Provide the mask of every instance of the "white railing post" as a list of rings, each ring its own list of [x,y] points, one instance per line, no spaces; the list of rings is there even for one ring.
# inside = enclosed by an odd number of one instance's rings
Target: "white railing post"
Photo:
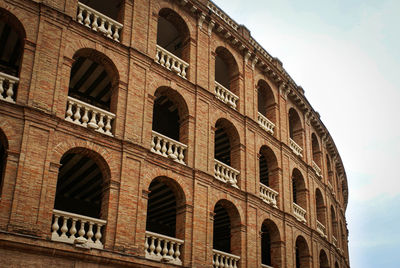
[[[295,203],[293,203],[293,212],[296,218],[300,221],[305,223],[306,221],[306,217],[305,219],[306,214],[306,210],[301,207]]]
[[[272,205],[273,207],[277,208],[277,200],[278,192],[270,188],[262,183],[260,183],[260,193],[261,197],[263,200],[265,202]]]
[[[326,237],[326,229],[324,225],[320,222],[317,219],[316,223],[317,227],[317,231],[322,237]]]
[[[312,166],[317,175],[318,176],[322,178],[322,172],[320,167],[313,161],[312,162]]]
[[[155,131],[152,131],[151,148],[150,147],[151,152],[164,156],[184,165],[185,165],[185,153],[187,149],[187,145],[181,143],[163,135]]]
[[[268,132],[272,135],[274,134],[274,130],[275,124],[274,124],[266,117],[260,113],[258,111],[258,122],[261,128]]]
[[[120,41],[119,39],[120,35],[119,33],[123,27],[123,24],[120,23],[91,8],[87,6],[82,3],[78,2],[78,8],[77,21],[82,24],[89,28],[90,28],[94,31],[98,31],[104,34],[105,36],[118,42]]]
[[[178,75],[186,79],[188,67],[189,67],[189,64],[165,49],[158,45],[156,45],[156,51],[155,62],[159,64],[169,70],[174,72]]]
[[[148,231],[145,231],[145,258],[154,260],[166,262],[178,265],[182,265],[182,261],[181,261],[180,257],[182,249],[182,245],[184,244],[184,240],[182,240],[164,235]]]
[[[301,158],[302,156],[302,150],[303,150],[295,141],[290,138],[289,139],[289,143],[290,147],[295,154],[300,156]]]
[[[213,249],[213,267],[216,268],[224,267],[233,268],[237,268],[239,263],[240,257],[232,254]]]
[[[19,78],[0,72],[0,99],[11,103],[15,103],[15,90],[19,81]]]
[[[214,177],[219,180],[225,183],[229,183],[232,187],[238,188],[237,184],[239,175],[240,175],[240,171],[237,170],[215,159],[214,160]]]
[[[101,133],[111,136],[113,136],[111,129],[111,121],[115,119],[115,114],[109,112],[89,104],[69,96],[68,95],[67,102],[67,108],[65,120],[84,127],[91,128]]]
[[[97,248],[102,249],[103,245],[101,241],[102,233],[101,228],[106,225],[107,221],[67,212],[59,210],[53,209],[52,235],[51,238],[52,241],[57,241],[72,244],[76,243],[77,238],[80,244],[83,243],[90,248]],[[76,237],[77,229],[77,225],[80,225],[78,233],[79,237]],[[94,236],[95,241],[92,240]]]
[[[336,247],[337,247],[337,240],[335,236],[332,236],[333,245]]]
[[[240,98],[216,81],[215,82],[215,95],[218,99],[227,104],[231,107],[231,108],[236,109],[238,100]]]

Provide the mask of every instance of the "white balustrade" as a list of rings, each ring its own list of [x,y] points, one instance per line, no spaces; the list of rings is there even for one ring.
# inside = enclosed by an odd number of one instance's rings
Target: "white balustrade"
[[[300,156],[301,158],[302,156],[302,150],[303,150],[295,141],[290,138],[289,139],[289,143],[290,147],[295,154]]]
[[[271,266],[265,264],[261,264],[261,267],[264,268],[273,268],[275,267]]]
[[[322,172],[320,167],[313,161],[312,162],[312,166],[317,175],[318,176],[322,178]]]
[[[120,41],[119,39],[120,35],[119,34],[123,26],[124,25],[91,8],[87,6],[82,3],[78,2],[78,8],[77,21],[82,24],[89,28],[90,28],[94,31],[98,31],[104,34],[105,36],[118,42]]]
[[[231,108],[236,109],[238,100],[239,100],[239,97],[217,82],[215,80],[215,95],[218,99],[227,104],[231,107]]]
[[[317,231],[322,237],[326,237],[326,228],[322,223],[317,220],[316,222],[317,230]]]
[[[275,124],[274,124],[266,117],[260,113],[258,111],[258,122],[261,128],[262,128],[266,131],[272,134],[273,136],[274,130]]]
[[[277,200],[278,192],[270,188],[262,183],[260,183],[260,194],[263,201],[271,205],[276,208],[277,208]]]
[[[68,100],[66,115],[65,120],[81,126],[91,128],[101,133],[111,136],[113,135],[111,131],[112,126],[111,123],[115,118],[115,114],[109,112],[89,104],[69,96],[68,97],[67,102]]]
[[[0,99],[11,103],[15,103],[15,90],[17,85],[19,81],[19,78],[0,72]]]
[[[182,248],[181,248],[185,241],[175,238],[163,235],[148,231],[145,231],[145,258],[159,261],[166,262],[178,265],[182,265],[182,262],[180,258]]]
[[[229,183],[232,187],[238,188],[237,183],[238,178],[240,174],[241,173],[237,170],[215,159],[214,160],[214,177],[219,180],[225,183]]]
[[[165,157],[167,157],[177,162],[185,165],[185,152],[187,149],[187,145],[181,143],[152,130],[151,148],[150,151],[156,153]]]
[[[305,219],[306,214],[306,210],[301,207],[295,203],[293,203],[293,212],[295,217],[300,221],[305,223],[306,221],[306,217]]]
[[[240,257],[232,254],[213,249],[213,267],[216,268],[236,268],[238,267],[238,263],[240,259]]]
[[[332,236],[333,245],[336,247],[338,247],[337,244],[338,246],[337,241],[337,240],[335,236]]]
[[[156,62],[167,69],[174,72],[178,75],[186,79],[187,74],[187,70],[189,66],[189,64],[165,49],[158,45],[156,45],[156,51],[155,62]]]
[[[331,190],[329,191],[333,191],[333,187],[331,183],[330,182],[329,180],[327,184],[329,186],[327,187]]]
[[[73,244],[75,243],[80,244],[84,244],[86,247],[103,249],[103,245],[101,241],[102,236],[102,226],[106,225],[107,221],[76,214],[58,210],[53,209],[53,213],[52,232],[51,240],[56,241]]]

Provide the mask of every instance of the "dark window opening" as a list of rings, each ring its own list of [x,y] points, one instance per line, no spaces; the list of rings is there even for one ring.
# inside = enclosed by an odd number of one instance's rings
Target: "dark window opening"
[[[19,76],[20,67],[20,63],[22,58],[23,48],[23,40],[13,28],[8,23],[4,21],[0,21],[0,72],[2,72],[15,77]]]
[[[160,96],[155,99],[153,111],[153,118],[152,129],[157,132],[168,137],[177,141],[179,141],[180,135],[179,136],[180,130],[180,120],[178,110],[176,105],[170,100],[165,96]]]
[[[259,159],[260,177],[260,182],[265,185],[267,186],[271,186],[269,184],[269,171],[267,162],[265,157],[263,156],[265,155],[261,155],[260,159]]]
[[[262,228],[262,239],[261,243],[262,259],[262,264],[268,265],[270,266],[272,265],[271,260],[271,239],[270,234],[267,228],[263,225]]]
[[[215,60],[215,81],[216,81],[223,86],[229,90],[230,90],[230,85],[231,79],[228,65],[220,56],[216,55]]]
[[[87,216],[97,218],[101,218],[101,205],[103,189],[102,187],[103,177],[99,167],[92,159],[82,154],[68,153],[61,158],[61,166],[59,170],[55,202],[55,209]]]
[[[105,1],[91,0],[80,0],[78,1],[92,8],[101,13],[114,20],[118,21],[122,20],[120,19],[121,15],[120,12],[122,9],[124,1],[122,0]]]
[[[231,147],[229,138],[224,129],[218,124],[217,123],[216,128],[217,128],[215,132],[215,146],[214,150],[215,158],[216,159],[230,166],[231,164]]]
[[[6,163],[7,154],[6,149],[2,142],[0,142],[0,194],[1,196],[3,186],[4,178],[5,169]]]
[[[297,204],[298,199],[297,198],[297,187],[295,179],[292,180],[293,194],[293,202]]]
[[[175,195],[172,191],[170,187],[164,183],[158,180],[154,180],[150,185],[149,190],[150,191],[148,201],[146,224],[146,230],[171,237],[175,237],[176,233],[176,211],[177,201]]]
[[[217,203],[214,210],[215,216],[214,214],[213,233],[213,248],[217,250],[222,251],[227,253],[231,253],[231,227],[230,218],[225,208],[218,204]]]
[[[301,267],[300,264],[300,253],[298,248],[296,245],[295,254],[296,256],[295,257],[296,261],[295,259],[296,263],[296,268],[300,268]]]

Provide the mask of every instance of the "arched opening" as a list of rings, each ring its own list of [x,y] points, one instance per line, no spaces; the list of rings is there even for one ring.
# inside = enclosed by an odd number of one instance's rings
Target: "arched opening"
[[[329,268],[329,263],[328,258],[324,250],[321,250],[319,256],[319,267],[322,268]]]
[[[295,249],[295,267],[298,268],[310,268],[311,266],[311,257],[309,251],[308,245],[306,241],[303,236],[298,236],[296,240]]]
[[[117,70],[111,60],[102,54],[92,49],[81,49],[75,54],[70,76],[68,96],[68,102],[66,116],[66,120],[82,126],[91,128],[99,132],[112,135],[112,125],[116,115],[112,113],[116,109],[117,93],[119,78]]]
[[[257,85],[258,105],[258,111],[261,115],[265,117],[273,123],[277,122],[276,121],[276,104],[274,96],[271,88],[267,82],[263,80],[259,80]]]
[[[107,1],[87,0],[79,0],[79,2],[87,6],[116,21],[122,21],[122,15],[124,0]],[[100,25],[101,21],[97,23]]]
[[[232,123],[225,119],[219,119],[216,123],[215,127],[214,148],[215,170],[215,176],[216,178],[229,183],[233,186],[237,188],[237,182],[239,174],[240,164],[240,142],[238,133],[236,129]]]
[[[312,133],[312,150],[313,160],[316,165],[321,169],[322,163],[322,154],[318,140],[316,135],[314,134],[316,133]]]
[[[289,133],[290,139],[296,143],[302,150],[303,147],[303,128],[301,120],[297,111],[293,108],[292,107],[289,111]]]
[[[213,240],[214,258],[213,256],[214,264],[217,260],[221,264],[228,264],[230,260],[223,257],[224,253],[232,254],[240,257],[241,249],[240,245],[241,245],[240,229],[241,223],[240,216],[235,206],[230,202],[226,200],[221,200],[216,203],[214,210],[213,233]]]
[[[306,218],[307,198],[307,190],[306,188],[304,179],[301,173],[298,169],[294,169],[292,173],[292,189],[293,207],[293,211],[294,215],[299,221],[306,222]]]
[[[0,130],[0,196],[2,195],[2,191],[4,182],[4,178],[6,166],[7,159],[8,143],[7,139],[5,135],[1,129]]]
[[[331,206],[331,224],[332,230],[333,242],[335,246],[338,246],[337,241],[338,236],[337,229],[337,225],[336,214],[333,206]]]
[[[265,220],[262,225],[261,232],[261,258],[262,264],[274,267],[281,267],[281,244],[282,242],[280,236],[279,230],[274,222],[270,220]]]
[[[322,232],[323,237],[326,233],[325,226],[326,228],[326,214],[325,216],[326,207],[324,203],[324,200],[321,192],[320,189],[316,189],[315,196],[316,194],[316,203],[317,217],[317,221],[324,226],[321,227],[321,225],[319,230],[318,227],[318,222],[317,224],[317,228],[319,232]]]
[[[231,53],[226,48],[222,47],[218,47],[216,50],[215,61],[215,91],[216,97],[233,108],[236,109],[238,105],[239,93],[239,71],[238,66],[235,59]]]
[[[328,173],[328,182],[332,184],[333,171],[332,169],[331,160],[328,154],[326,154],[326,161]]]
[[[179,265],[183,263],[180,257],[182,255],[184,234],[184,212],[183,208],[185,204],[185,196],[180,186],[174,181],[165,177],[158,177],[152,181],[149,187],[146,224],[146,241],[145,246],[146,258],[162,261],[166,261],[167,259],[171,262]],[[161,249],[167,249],[165,251]]]
[[[341,238],[340,236],[341,240],[341,245],[343,250],[345,250],[346,244],[346,235],[345,231],[343,227],[342,221],[340,221],[340,228]]]
[[[167,8],[162,8],[159,12],[157,27],[157,45],[156,62],[160,64],[166,68],[175,72],[180,76],[186,78],[189,64],[190,50],[190,37],[189,30],[186,23],[182,18],[182,17],[172,10]]]
[[[185,158],[188,140],[188,109],[186,103],[180,94],[168,87],[162,87],[156,90],[153,109],[152,134],[152,142],[151,151],[160,154],[180,163],[185,164]]]
[[[339,265],[337,261],[335,261],[335,268],[339,268]]]
[[[0,35],[1,39],[0,46],[0,99],[10,102],[15,102],[17,94],[17,85],[19,81],[19,78],[24,47],[24,41],[26,37],[25,31],[19,20],[12,14],[5,10],[0,8]]]
[[[260,148],[259,155],[260,155],[259,160],[259,169],[260,189],[260,193],[263,200],[268,203],[274,205],[272,206],[277,207],[277,197],[279,189],[279,172],[278,163],[275,155],[273,151],[268,147],[264,145]]]
[[[87,243],[92,247],[103,248],[102,238],[104,226],[106,225],[108,196],[108,185],[110,174],[107,165],[103,159],[96,153],[83,148],[74,148],[63,155],[61,159],[57,183],[56,193],[53,213],[54,217],[52,228],[52,240],[60,241],[70,243],[75,243],[77,238],[80,242],[78,243]]]

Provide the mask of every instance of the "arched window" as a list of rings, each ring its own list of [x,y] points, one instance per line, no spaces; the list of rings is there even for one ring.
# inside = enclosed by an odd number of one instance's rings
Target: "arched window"
[[[26,37],[25,31],[22,25],[14,15],[5,10],[0,8],[0,34],[1,38],[0,53],[0,100],[4,100],[13,103],[15,102],[17,94],[17,85],[19,82],[19,75],[21,67],[22,58],[24,47],[24,41]]]
[[[151,151],[169,158],[179,163],[186,164],[186,154],[188,139],[188,112],[186,104],[181,95],[167,87],[162,87],[156,90],[153,109],[152,132],[152,138]]]
[[[190,37],[189,30],[184,20],[174,11],[167,8],[159,10],[157,28],[157,43],[156,62],[160,64],[164,67],[174,72],[180,76],[186,78],[189,66],[190,46]]]
[[[331,219],[332,235],[333,242],[335,246],[338,246],[338,242],[337,240],[338,236],[337,229],[337,223],[336,214],[333,206],[331,206]]]
[[[308,245],[306,241],[303,236],[298,236],[296,240],[295,249],[295,267],[298,268],[310,268],[311,266],[311,258]]]
[[[112,125],[116,115],[112,112],[116,110],[117,94],[119,78],[116,68],[112,61],[102,54],[92,49],[81,49],[74,56],[75,61],[72,66],[68,94],[68,102],[66,116],[66,120],[82,126],[90,128],[102,133],[112,136]]]
[[[8,146],[8,142],[6,137],[2,130],[0,128],[0,196],[2,195],[2,191],[4,182],[4,178],[6,166],[7,156]]]
[[[162,177],[158,177],[151,182],[149,189],[146,224],[146,239],[145,246],[146,258],[162,261],[167,261],[179,265],[183,264],[181,258],[183,247],[184,229],[182,225],[184,222],[184,213],[178,212],[178,207],[182,207],[185,203],[185,198],[182,190],[178,184],[169,178]],[[162,251],[166,248],[166,252]]]
[[[313,132],[311,136],[312,138],[312,151],[313,163],[313,167],[316,172],[318,176],[322,176],[322,170],[321,172],[322,162],[322,154],[319,143],[317,137]]]
[[[328,182],[332,184],[333,171],[332,169],[331,160],[328,154],[326,154],[326,158],[328,174]]]
[[[273,93],[271,88],[268,83],[263,80],[259,80],[257,85],[258,103],[258,122],[262,128],[270,132],[272,135],[275,124],[276,120],[276,111],[277,107]]]
[[[317,223],[317,230],[324,238],[326,235],[326,214],[325,216],[326,211],[326,207],[324,203],[323,197],[321,191],[318,189],[316,189],[316,194],[315,192],[316,197]]]
[[[298,169],[294,169],[292,175],[292,193],[294,214],[297,219],[301,221],[306,222],[305,215],[306,217],[307,199],[307,190],[306,188],[304,179],[301,173]]]
[[[52,229],[52,240],[70,243],[77,243],[76,238],[81,243],[87,243],[91,247],[103,248],[103,230],[106,223],[107,212],[106,207],[102,205],[108,198],[108,188],[106,184],[109,178],[109,171],[106,173],[107,167],[105,162],[97,153],[81,148],[76,148],[65,153],[61,159],[57,184],[53,214],[54,218]]]
[[[319,256],[319,268],[329,268],[329,263],[328,258],[324,250],[321,250]]]
[[[337,261],[335,263],[335,268],[339,268],[339,265]]]
[[[268,203],[277,208],[277,199],[279,188],[279,170],[277,161],[276,157],[274,153],[268,146],[263,146],[260,148],[259,169],[260,189],[260,193],[263,200]]]
[[[235,267],[234,262],[237,266],[238,261],[240,257],[241,247],[240,227],[241,225],[240,216],[236,208],[233,204],[226,200],[221,200],[216,203],[214,210],[213,235],[213,258],[214,266],[217,261],[220,265],[222,264],[229,265],[231,260],[231,264]],[[235,258],[231,259],[227,257],[226,253],[231,254],[235,256]]]
[[[216,122],[215,129],[214,152],[214,156],[215,160],[214,167],[215,171],[214,176],[218,179],[229,184],[234,187],[238,187],[237,185],[240,172],[240,145],[239,136],[235,127],[228,120],[224,119],[220,119]]]
[[[218,47],[216,50],[215,63],[215,91],[216,97],[233,108],[236,109],[238,105],[239,95],[239,70],[236,61],[233,56],[226,48],[222,47]]]
[[[294,153],[300,156],[302,156],[303,144],[303,128],[302,123],[299,116],[297,112],[293,107],[289,111],[289,128],[290,146]]]
[[[261,258],[262,264],[274,267],[281,267],[281,240],[279,230],[275,223],[270,220],[265,220],[262,225],[261,232]]]

